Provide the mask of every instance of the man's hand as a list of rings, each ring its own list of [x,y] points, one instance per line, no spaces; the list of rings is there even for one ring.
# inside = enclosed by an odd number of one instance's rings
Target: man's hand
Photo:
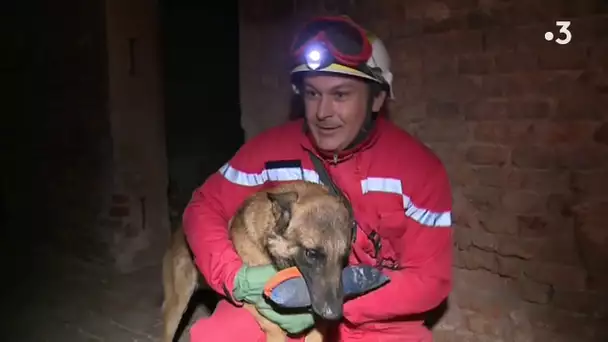
[[[313,326],[315,322],[312,313],[281,314],[276,312],[268,303],[264,297],[260,296],[258,301],[255,304],[256,308],[260,314],[283,329],[285,331],[291,334],[297,334],[302,332]]]
[[[262,295],[266,284],[277,272],[274,266],[270,265],[264,266],[256,266],[252,267],[244,265],[238,272],[235,278],[234,284],[233,295],[236,300],[255,304]]]
[[[272,265],[251,267],[245,265],[240,269],[235,278],[233,294],[235,299],[239,301],[243,301],[254,305],[260,314],[280,327],[285,331],[291,334],[296,334],[304,331],[314,325],[314,318],[311,313],[293,314],[279,314],[271,307],[262,294],[266,284],[271,278],[277,274],[277,270]]]

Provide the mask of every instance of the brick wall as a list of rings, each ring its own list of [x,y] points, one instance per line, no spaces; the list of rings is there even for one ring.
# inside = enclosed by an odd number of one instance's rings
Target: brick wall
[[[161,71],[158,3],[145,0],[120,1],[116,0],[105,0],[104,5],[108,68],[108,104],[107,113],[111,126],[113,156],[111,193],[106,195],[106,209],[100,216],[100,230],[108,243],[114,265],[118,270],[126,272],[160,262],[170,234],[168,201],[167,197],[168,185],[163,93]]]
[[[241,18],[241,97],[244,127],[248,137],[284,121],[288,117],[289,97],[287,51],[294,28],[312,13],[346,13],[384,39],[393,59],[397,100],[391,107],[393,120],[432,147],[448,168],[454,188],[456,239],[455,289],[448,313],[435,329],[437,341],[608,341],[605,325],[608,313],[608,274],[603,270],[608,259],[608,61],[608,5],[601,1],[526,1],[478,0],[414,1],[260,1],[243,2]],[[571,20],[572,40],[567,46],[545,41],[545,31],[552,31],[558,36],[555,20]]]
[[[78,1],[64,1],[57,4],[44,4],[34,5],[20,13],[23,21],[31,23],[18,26],[22,35],[32,34],[32,39],[25,40],[24,45],[28,46],[33,56],[22,56],[28,62],[21,71],[26,74],[28,69],[32,74],[30,81],[34,91],[19,93],[22,103],[32,103],[23,114],[28,118],[20,128],[20,132],[35,132],[32,139],[23,139],[19,144],[31,144],[26,158],[35,162],[34,177],[18,185],[22,189],[14,191],[11,197],[26,189],[31,207],[23,215],[35,217],[36,223],[29,230],[35,233],[27,237],[28,243],[36,244],[39,237],[42,241],[51,243],[67,253],[86,259],[103,259],[107,257],[107,248],[98,231],[93,228],[106,194],[104,190],[111,181],[111,166],[112,154],[110,124],[106,110],[107,92],[103,1],[92,1],[86,6]],[[28,164],[19,166],[23,172],[30,172]],[[36,184],[36,189],[27,189],[27,181]]]
[[[8,114],[2,126],[3,147],[7,146],[6,166],[2,171],[3,217],[10,224],[4,242],[21,255],[31,248],[37,258],[40,243],[77,258],[104,263],[124,271],[159,262],[170,232],[168,223],[166,162],[161,81],[158,54],[158,28],[156,7],[145,0],[124,2],[113,0],[95,1],[68,1],[7,6],[13,23],[8,25],[6,66],[10,94],[4,112]]]

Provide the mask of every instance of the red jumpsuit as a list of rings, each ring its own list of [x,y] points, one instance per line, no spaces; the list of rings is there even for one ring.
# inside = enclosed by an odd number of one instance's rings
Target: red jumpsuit
[[[343,323],[339,326],[335,341],[432,341],[431,333],[425,328],[420,314],[437,306],[448,296],[452,285],[452,263],[451,194],[448,176],[440,160],[422,144],[387,120],[379,118],[375,128],[364,142],[345,154],[333,156],[322,156],[314,148],[309,138],[303,131],[303,120],[297,120],[263,133],[245,144],[230,161],[208,179],[194,194],[184,213],[184,230],[200,270],[214,290],[228,298],[220,302],[213,315],[196,323],[191,330],[191,342],[214,341],[236,342],[241,341],[264,341],[262,332],[252,316],[239,306],[231,295],[235,276],[242,264],[229,239],[227,223],[246,197],[266,186],[284,181],[303,180],[319,182],[319,177],[313,166],[307,151],[312,151],[323,158],[330,176],[350,200],[359,226],[350,260],[351,264],[377,264],[381,259],[383,265],[395,267],[383,270],[392,281],[382,288],[345,303]],[[382,243],[378,258],[374,258],[375,251],[371,236],[379,236]]]

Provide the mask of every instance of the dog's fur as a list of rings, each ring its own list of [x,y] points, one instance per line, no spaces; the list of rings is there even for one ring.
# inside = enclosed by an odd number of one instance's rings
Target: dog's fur
[[[246,200],[230,222],[230,235],[236,250],[246,264],[250,266],[274,264],[279,270],[296,265],[307,281],[312,302],[313,311],[323,317],[324,308],[331,307],[341,310],[343,298],[341,287],[341,273],[346,261],[352,234],[352,220],[346,207],[340,199],[331,195],[325,187],[312,183],[299,181],[280,185],[274,188],[256,193]],[[199,281],[199,274],[194,264],[183,233],[180,228],[174,235],[169,249],[163,258],[163,272],[164,300],[163,304],[164,332],[164,342],[171,342],[192,295],[197,286],[207,286]],[[286,341],[286,333],[276,325],[259,314],[252,304],[244,304],[245,308],[252,313],[266,334],[267,341]],[[306,341],[323,341],[323,329],[319,323],[307,336]]]

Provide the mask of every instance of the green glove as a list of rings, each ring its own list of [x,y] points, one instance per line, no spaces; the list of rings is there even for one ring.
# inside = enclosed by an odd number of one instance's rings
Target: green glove
[[[260,314],[280,327],[285,331],[291,334],[298,334],[312,327],[315,323],[312,313],[304,313],[282,314],[276,312],[268,303],[264,297],[260,296],[255,304],[256,308]]]
[[[251,303],[257,302],[262,295],[266,284],[277,272],[274,266],[270,265],[264,266],[249,266],[243,265],[237,273],[234,283],[233,295],[236,300]]]

